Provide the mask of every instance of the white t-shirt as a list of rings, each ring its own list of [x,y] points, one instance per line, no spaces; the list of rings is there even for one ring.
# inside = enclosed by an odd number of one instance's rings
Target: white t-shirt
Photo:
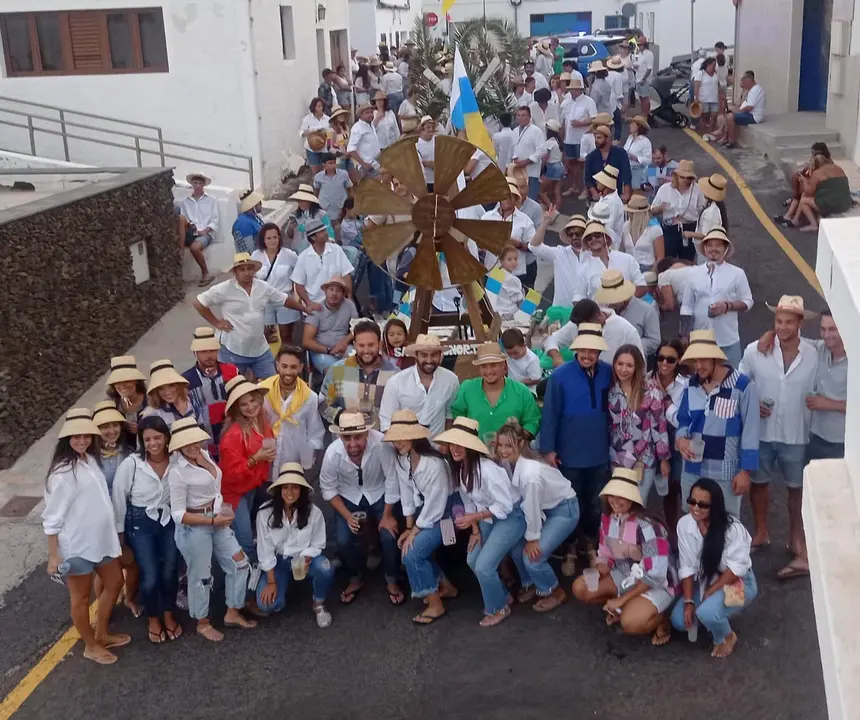
[[[658,275],[658,288],[671,286],[677,305],[682,300],[684,292],[689,282],[689,274],[694,266],[682,265],[675,267],[671,267]]]
[[[505,128],[495,133],[492,138],[494,147],[496,154],[496,160],[499,167],[503,169],[507,167],[511,160],[516,134],[512,128]]]
[[[700,83],[698,98],[701,103],[715,103],[719,102],[719,93],[720,91],[719,78],[716,72],[712,75],[700,70],[695,77],[695,81]]]
[[[575,127],[571,125],[572,121],[592,120],[598,112],[595,103],[589,96],[583,94],[562,107],[562,120],[565,131],[565,144],[574,145],[579,144],[588,126],[583,126]]]
[[[416,146],[417,151],[422,162],[433,162],[435,159],[435,134],[429,141],[419,137]],[[422,165],[422,169],[424,177],[426,183],[430,184],[434,182],[434,169],[426,167]]]
[[[655,263],[655,257],[654,244],[656,239],[663,236],[662,226],[658,220],[652,218],[636,242],[634,244],[630,231],[630,221],[625,221],[622,232],[622,250],[632,255],[639,264],[640,268],[651,269]]]
[[[584,158],[596,148],[596,146],[593,133],[589,132],[582,135],[580,143],[580,158]]]
[[[327,242],[322,255],[318,254],[312,245],[300,253],[292,274],[292,282],[304,286],[308,296],[312,302],[321,303],[325,297],[325,292],[321,289],[320,285],[336,275],[349,275],[353,272],[353,268],[342,248],[335,243]]]
[[[521,382],[525,380],[540,380],[542,376],[542,372],[538,356],[531,350],[527,348],[525,354],[522,358],[516,359],[507,354],[508,377]],[[533,394],[536,394],[536,385],[527,385]]]
[[[761,123],[764,119],[765,115],[765,94],[760,84],[756,84],[749,90],[745,99],[742,103],[742,107],[751,106],[753,117],[757,123]]]
[[[636,82],[643,82],[646,74],[650,69],[651,73],[648,77],[649,83],[653,77],[654,62],[654,57],[653,52],[648,49],[642,49],[636,57],[635,63],[636,77]]]

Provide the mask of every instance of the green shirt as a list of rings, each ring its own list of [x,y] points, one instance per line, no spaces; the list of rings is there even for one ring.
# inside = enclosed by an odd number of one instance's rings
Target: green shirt
[[[556,74],[561,74],[563,71],[564,49],[560,44],[555,48],[554,52],[553,73]]]
[[[535,397],[526,385],[506,377],[504,387],[496,405],[491,406],[483,390],[481,377],[462,381],[451,409],[453,417],[465,416],[478,421],[480,438],[489,445],[497,431],[510,417],[516,418],[524,429],[533,436],[537,435],[539,429],[541,416]]]

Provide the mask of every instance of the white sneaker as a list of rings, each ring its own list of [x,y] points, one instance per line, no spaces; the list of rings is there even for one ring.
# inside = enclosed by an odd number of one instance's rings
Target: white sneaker
[[[326,628],[331,625],[332,620],[332,616],[326,609],[324,605],[320,604],[321,605],[315,605],[313,609],[316,616],[316,621],[319,628]]]

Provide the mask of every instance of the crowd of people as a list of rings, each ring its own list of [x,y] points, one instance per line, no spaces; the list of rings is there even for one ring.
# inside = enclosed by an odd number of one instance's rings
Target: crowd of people
[[[251,630],[285,607],[289,587],[310,577],[312,612],[320,629],[332,625],[331,591],[341,567],[340,604],[354,604],[379,564],[388,601],[398,607],[410,597],[424,601],[413,623],[435,624],[458,594],[449,569],[463,557],[481,589],[484,628],[508,619],[517,603],[547,613],[570,599],[602,608],[606,624],[664,646],[675,628],[695,640],[700,625],[712,634],[712,656],[726,658],[739,640],[729,620],[757,597],[753,557],[768,547],[769,484],[780,476],[788,487],[789,561],[777,574],[785,580],[809,573],[801,512],[803,468],[812,459],[843,456],[848,366],[844,346],[829,311],[813,315],[798,295],[783,294],[770,308],[775,322],[744,348],[737,317],[754,305],[745,271],[734,263],[726,201],[727,180],[719,174],[698,178],[693,163],[649,146],[647,41],[641,37],[637,61],[625,53],[594,72],[587,95],[582,77],[553,77],[560,58],[550,42],[524,70],[527,93],[538,68],[553,73],[494,140],[510,191],[494,207],[463,208],[464,218],[510,221],[511,241],[497,256],[474,254],[506,275],[495,310],[506,317],[538,279],[538,261],[550,267],[556,305],[570,318],[537,344],[533,329],[507,322],[499,340],[479,344],[472,362],[477,377],[462,380],[444,365],[444,345],[437,334],[410,334],[406,322],[391,315],[394,289],[407,276],[410,249],[377,267],[362,252],[362,229],[391,222],[396,216],[358,216],[350,188],[370,176],[407,198],[409,191],[379,167],[380,137],[404,131],[400,113],[381,131],[405,87],[391,78],[375,107],[362,103],[342,154],[336,151],[337,129],[319,147],[310,137],[338,114],[341,91],[376,92],[360,60],[349,88],[330,76],[302,126],[316,176],[294,194],[297,210],[285,229],[260,221],[260,195],[246,192],[234,232],[237,250],[228,279],[213,285],[206,268],[194,307],[206,323],[188,339],[196,363],[180,373],[169,359],[157,360],[145,376],[132,355],[112,358],[103,403],[67,412],[46,479],[44,525],[49,551],[48,572],[69,588],[72,619],[85,644],[84,657],[108,665],[132,638],[109,630],[111,611],[121,593],[133,614],[146,616],[148,641],[163,645],[183,636],[179,611],[187,611],[204,639],[219,642],[225,635],[209,621],[213,558],[225,576],[225,627]],[[210,179],[195,173],[181,242],[199,256],[216,227],[204,189]],[[435,119],[417,121],[417,149],[429,191],[433,189]],[[554,245],[545,242],[562,196],[582,193],[588,212],[570,217]],[[642,103],[622,142],[630,86]],[[659,315],[680,311],[674,336],[663,337]],[[355,295],[367,274],[371,306],[361,309]],[[752,508],[752,534],[739,519],[744,496]],[[94,587],[98,597],[97,623],[91,627],[87,608]],[[619,99],[608,72],[629,73]],[[390,58],[381,63],[381,80],[401,70]],[[468,173],[475,178],[487,165],[477,152]],[[815,317],[821,340],[807,337]]]

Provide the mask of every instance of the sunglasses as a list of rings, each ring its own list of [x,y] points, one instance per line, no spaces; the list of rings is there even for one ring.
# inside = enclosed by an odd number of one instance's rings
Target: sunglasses
[[[674,365],[678,362],[678,358],[675,356],[657,355],[657,362],[663,362]]]
[[[709,510],[712,505],[710,502],[702,501],[698,501],[691,498],[687,500],[687,504],[691,507],[697,507],[703,510]]]

